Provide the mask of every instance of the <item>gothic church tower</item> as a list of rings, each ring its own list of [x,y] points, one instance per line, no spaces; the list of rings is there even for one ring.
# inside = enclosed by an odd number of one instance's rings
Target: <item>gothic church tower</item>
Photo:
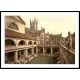
[[[30,29],[33,31],[37,31],[38,21],[37,19],[36,21],[36,17],[32,22],[30,18]]]

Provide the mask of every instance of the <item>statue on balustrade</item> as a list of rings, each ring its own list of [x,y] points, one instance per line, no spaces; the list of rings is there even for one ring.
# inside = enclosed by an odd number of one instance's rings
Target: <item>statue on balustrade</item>
[[[67,47],[68,49],[72,49],[72,37],[70,32],[68,32],[67,41]]]

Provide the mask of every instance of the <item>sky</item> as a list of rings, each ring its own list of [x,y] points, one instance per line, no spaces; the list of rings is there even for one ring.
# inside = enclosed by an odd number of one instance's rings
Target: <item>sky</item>
[[[61,34],[61,32],[63,37],[67,37],[69,31],[72,33],[76,32],[75,31],[75,16],[71,15],[30,15],[28,16],[20,16],[26,23],[26,25],[25,26],[29,28],[30,28],[30,19],[33,20],[34,20],[35,17],[38,21],[38,28],[40,31],[41,27],[45,28],[45,31],[53,34]]]

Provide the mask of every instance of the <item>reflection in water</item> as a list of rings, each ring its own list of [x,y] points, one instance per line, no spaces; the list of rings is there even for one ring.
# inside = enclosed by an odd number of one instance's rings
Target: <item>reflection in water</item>
[[[29,62],[27,63],[30,64],[57,64],[57,57],[53,57],[45,56],[38,56]]]

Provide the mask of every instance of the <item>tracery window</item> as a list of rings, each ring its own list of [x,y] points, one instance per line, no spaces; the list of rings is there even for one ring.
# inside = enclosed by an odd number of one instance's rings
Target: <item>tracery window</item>
[[[18,27],[19,26],[15,23],[13,22],[12,21],[8,27],[14,29],[19,30]]]

